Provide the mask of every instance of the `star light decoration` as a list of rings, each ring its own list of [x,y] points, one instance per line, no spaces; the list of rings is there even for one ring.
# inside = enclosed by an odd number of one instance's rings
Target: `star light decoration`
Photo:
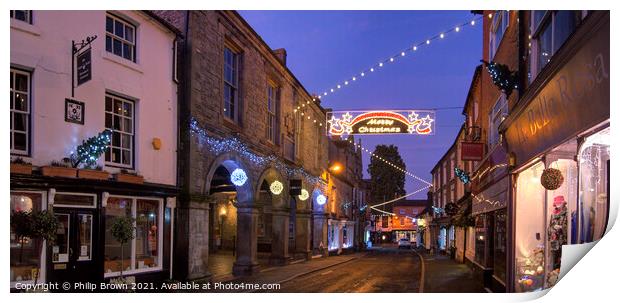
[[[229,152],[232,152],[247,160],[250,164],[262,169],[266,168],[268,165],[272,165],[284,175],[289,177],[300,176],[309,184],[314,185],[322,185],[323,183],[320,177],[314,176],[301,167],[291,167],[279,161],[276,155],[261,156],[255,153],[243,142],[239,139],[235,137],[221,139],[210,136],[206,130],[200,126],[193,117],[190,121],[190,133],[197,138],[199,144],[208,148],[211,153],[218,155]]]
[[[231,174],[230,178],[232,183],[237,186],[243,186],[246,182],[248,178],[247,175],[243,169],[237,168],[231,173]]]
[[[283,191],[283,185],[280,181],[276,180],[272,182],[270,186],[270,190],[273,194],[278,195]]]

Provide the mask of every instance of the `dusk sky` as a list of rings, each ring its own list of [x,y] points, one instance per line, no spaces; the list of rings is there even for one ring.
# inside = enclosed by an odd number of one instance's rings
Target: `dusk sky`
[[[479,17],[468,11],[243,11],[239,12],[273,49],[285,48],[288,54],[287,65],[310,93],[319,93],[330,89],[377,63],[411,46],[456,26]],[[460,126],[464,120],[462,110],[475,67],[480,64],[482,43],[481,21],[474,26],[467,26],[457,33],[453,32],[420,48],[414,53],[408,53],[405,58],[384,66],[380,70],[369,75],[324,98],[322,102],[323,107],[338,110],[373,109],[421,109],[455,107],[459,108],[437,110],[435,136],[389,135],[360,136],[363,146],[372,151],[377,144],[393,144],[397,145],[409,171],[430,182],[432,178],[429,172],[453,142]],[[411,192],[422,187],[422,183],[407,176],[406,191]],[[364,173],[367,178],[368,153],[363,153]],[[425,198],[426,190],[414,197]]]

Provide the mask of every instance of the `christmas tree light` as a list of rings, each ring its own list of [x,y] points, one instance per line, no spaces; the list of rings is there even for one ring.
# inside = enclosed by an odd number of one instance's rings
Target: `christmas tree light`
[[[77,147],[77,153],[70,156],[70,159],[73,167],[76,168],[80,165],[82,165],[86,168],[94,168],[96,165],[99,158],[109,147],[111,139],[111,130],[104,130],[104,131],[95,136],[91,137],[86,140],[82,141],[82,144]]]

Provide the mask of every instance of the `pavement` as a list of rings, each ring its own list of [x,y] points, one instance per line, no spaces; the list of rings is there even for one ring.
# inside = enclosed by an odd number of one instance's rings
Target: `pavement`
[[[441,254],[430,255],[422,250],[415,250],[424,259],[425,269],[425,275],[424,292],[433,293],[487,293],[481,280],[475,276],[473,271],[467,265],[459,263],[445,255]]]

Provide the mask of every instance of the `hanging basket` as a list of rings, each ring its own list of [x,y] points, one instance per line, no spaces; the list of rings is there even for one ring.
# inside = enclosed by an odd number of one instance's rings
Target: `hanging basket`
[[[561,171],[558,169],[552,168],[548,168],[543,170],[543,172],[541,176],[541,184],[545,189],[550,190],[555,190],[561,187],[562,183],[563,185],[564,178]]]

